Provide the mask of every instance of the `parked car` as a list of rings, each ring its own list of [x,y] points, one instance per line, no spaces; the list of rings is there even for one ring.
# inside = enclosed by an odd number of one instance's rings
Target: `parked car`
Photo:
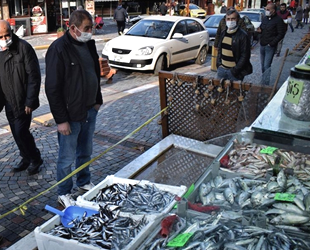
[[[120,68],[145,71],[146,70],[152,70],[156,74],[161,70],[167,69],[170,65],[189,60],[195,59],[195,63],[202,64],[206,61],[209,39],[209,35],[203,24],[202,20],[196,18],[192,18],[179,16],[149,16],[141,20],[124,32],[124,35],[114,38],[106,43],[102,51],[102,57],[108,59],[110,66]]]
[[[207,12],[205,10],[194,4],[189,4],[189,10],[190,14],[189,16],[191,17],[195,17],[204,19],[206,16]],[[188,15],[187,10],[187,6],[186,4],[182,4],[181,6],[180,4],[180,8],[179,12],[181,16],[188,16]]]
[[[249,8],[243,11],[258,11],[262,13],[264,17],[265,15],[265,8],[261,8],[257,9],[253,8]]]
[[[246,15],[251,21],[255,28],[254,37],[255,40],[258,40],[260,35],[261,34],[257,32],[258,27],[260,27],[262,20],[264,16],[263,13],[258,10],[254,10],[256,11],[243,11],[239,12],[241,16],[242,15]]]
[[[209,35],[209,39],[210,41],[209,46],[213,46],[215,38],[220,21],[224,18],[225,14],[215,14],[210,16],[204,21],[204,25],[208,31]],[[250,38],[251,42],[251,45],[253,42],[254,26],[251,22],[249,18],[246,16],[240,15],[244,20],[246,24],[247,30],[246,30]]]

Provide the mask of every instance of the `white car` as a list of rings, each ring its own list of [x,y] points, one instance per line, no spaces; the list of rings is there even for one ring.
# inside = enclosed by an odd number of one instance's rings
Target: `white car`
[[[254,26],[255,30],[254,35],[254,39],[258,40],[259,34],[257,31],[258,27],[260,27],[262,20],[264,16],[262,12],[258,10],[254,10],[256,11],[243,11],[239,12],[241,16],[242,15],[246,15],[251,21]]]
[[[122,35],[111,40],[106,43],[102,51],[102,57],[108,59],[110,66],[120,68],[145,71],[150,70],[157,74],[161,70],[167,69],[170,65],[194,59],[196,64],[203,64],[206,60],[208,48],[209,38],[208,32],[200,19],[180,16],[151,16],[142,19],[134,25]]]

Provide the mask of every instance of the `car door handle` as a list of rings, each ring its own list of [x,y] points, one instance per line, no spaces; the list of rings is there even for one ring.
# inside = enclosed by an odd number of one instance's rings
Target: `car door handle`
[[[188,43],[188,39],[184,38],[186,39],[184,39],[186,43]]]

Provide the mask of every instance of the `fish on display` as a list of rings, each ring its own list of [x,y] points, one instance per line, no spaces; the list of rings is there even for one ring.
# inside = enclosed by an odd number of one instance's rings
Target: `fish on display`
[[[94,201],[99,204],[104,205],[111,205],[120,207],[121,212],[125,212],[138,214],[157,213],[161,212],[167,207],[174,201],[175,195],[169,192],[161,190],[154,185],[149,184],[141,185],[137,184],[133,185],[127,184],[121,184],[117,183],[103,188],[99,190],[95,197],[90,201]]]

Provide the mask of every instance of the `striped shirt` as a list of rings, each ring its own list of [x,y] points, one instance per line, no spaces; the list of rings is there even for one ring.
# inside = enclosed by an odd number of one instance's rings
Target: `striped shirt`
[[[221,48],[222,57],[221,58],[221,64],[226,68],[231,68],[236,66],[235,60],[233,55],[232,46],[232,37],[234,33],[229,34],[227,31],[222,41]]]

